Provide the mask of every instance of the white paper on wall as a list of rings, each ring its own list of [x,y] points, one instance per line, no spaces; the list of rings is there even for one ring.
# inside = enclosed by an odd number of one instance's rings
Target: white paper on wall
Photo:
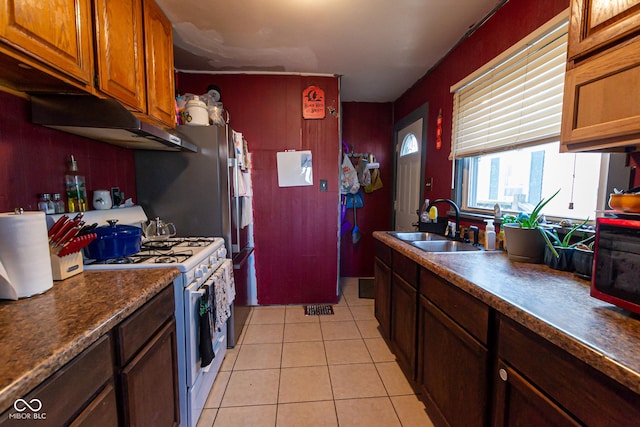
[[[277,160],[278,182],[279,187],[302,186],[313,186],[312,159],[312,154],[310,150],[304,151],[293,151],[277,152]]]

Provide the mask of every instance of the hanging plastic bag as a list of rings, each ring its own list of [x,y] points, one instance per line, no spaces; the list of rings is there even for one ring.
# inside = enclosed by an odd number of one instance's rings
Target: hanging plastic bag
[[[378,168],[371,170],[371,182],[367,185],[364,186],[364,190],[366,193],[370,193],[383,187],[383,184],[380,177],[380,173]]]
[[[365,186],[371,184],[371,175],[369,169],[367,168],[368,162],[366,159],[361,159],[356,166],[356,170],[358,175],[358,179],[361,186]]]
[[[364,206],[364,202],[363,195],[361,190],[360,190],[354,194],[350,194],[345,196],[346,198],[346,208],[348,209],[357,208],[361,208]]]
[[[344,155],[343,160],[341,174],[341,194],[353,194],[357,193],[360,187],[358,180],[357,172],[347,155]]]

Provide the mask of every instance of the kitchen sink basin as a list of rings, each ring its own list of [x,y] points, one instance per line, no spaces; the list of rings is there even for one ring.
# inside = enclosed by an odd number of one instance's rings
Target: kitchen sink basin
[[[388,232],[388,234],[401,240],[409,242],[418,241],[443,241],[448,239],[440,234],[425,232]]]
[[[427,252],[463,252],[478,251],[481,249],[476,246],[473,246],[469,244],[458,241],[446,240],[432,240],[428,241],[415,241],[411,242],[412,245],[418,248]]]

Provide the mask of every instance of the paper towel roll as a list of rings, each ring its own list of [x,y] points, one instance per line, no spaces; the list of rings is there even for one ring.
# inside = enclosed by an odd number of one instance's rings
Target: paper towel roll
[[[41,212],[25,212],[21,214],[15,213],[0,213],[0,299],[15,299],[31,296],[45,292],[53,286],[53,280],[51,267],[45,214]]]

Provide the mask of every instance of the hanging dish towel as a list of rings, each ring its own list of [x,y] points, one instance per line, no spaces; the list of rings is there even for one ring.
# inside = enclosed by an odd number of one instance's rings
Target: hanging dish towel
[[[201,365],[203,368],[209,365],[215,357],[212,340],[213,335],[211,329],[210,317],[212,310],[208,288],[206,288],[205,295],[201,296],[199,300],[199,350],[201,358]]]
[[[214,284],[215,294],[216,312],[215,327],[217,331],[221,331],[225,323],[230,316],[230,311],[231,301],[228,294],[227,286],[225,283],[223,270],[220,269],[214,273]]]

